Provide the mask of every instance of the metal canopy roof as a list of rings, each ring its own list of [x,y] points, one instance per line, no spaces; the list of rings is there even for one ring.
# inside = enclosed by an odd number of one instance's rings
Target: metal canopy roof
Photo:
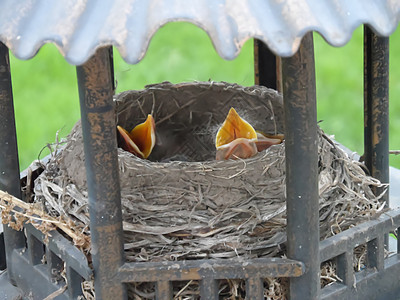
[[[126,62],[134,64],[144,57],[151,38],[158,29],[166,23],[176,21],[185,21],[193,23],[202,28],[207,32],[220,56],[226,59],[234,59],[247,39],[254,37],[264,41],[275,54],[282,56],[290,56],[296,52],[302,37],[305,33],[312,30],[320,33],[328,43],[334,46],[342,46],[349,41],[354,30],[362,24],[369,24],[379,35],[388,36],[395,30],[400,19],[400,0],[163,0],[117,0],[113,1],[91,0],[59,0],[55,1],[35,0],[0,0],[0,40],[5,43],[18,59],[31,59],[44,43],[54,43],[70,64],[78,65],[84,63],[95,51],[99,47],[112,44],[117,47]]]

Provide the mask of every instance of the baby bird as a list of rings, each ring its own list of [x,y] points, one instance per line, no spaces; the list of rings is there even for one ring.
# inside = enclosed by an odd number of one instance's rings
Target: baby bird
[[[155,122],[153,117],[149,114],[145,122],[137,125],[133,128],[131,132],[126,131],[125,129],[118,125],[117,127],[118,131],[122,138],[122,143],[121,147],[125,150],[130,152],[140,158],[146,159],[150,155],[155,144]]]
[[[231,108],[224,122],[217,133],[215,143],[217,151],[216,152],[216,160],[222,160],[242,158],[243,159],[251,157],[273,145],[281,143],[283,139],[283,135],[269,136],[257,131],[246,121],[240,117],[234,108]]]

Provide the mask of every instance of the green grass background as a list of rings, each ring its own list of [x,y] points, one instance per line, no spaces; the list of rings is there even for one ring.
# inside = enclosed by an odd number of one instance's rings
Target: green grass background
[[[54,45],[45,45],[33,59],[23,62],[11,56],[11,63],[19,154],[21,170],[25,168],[35,159],[46,145],[55,141],[57,130],[60,136],[66,136],[76,121],[80,118],[78,93],[75,66],[68,65]],[[219,57],[206,33],[192,24],[184,23],[170,23],[159,30],[152,39],[147,54],[141,62],[135,65],[126,64],[121,58],[117,50],[114,51],[117,92],[132,89],[141,89],[148,84],[169,81],[175,83],[187,81],[204,81],[208,80],[234,82],[245,86],[254,84],[253,73],[253,40],[247,41],[238,57],[232,61],[225,61]],[[318,118],[323,121],[320,125],[327,133],[335,135],[336,139],[354,151],[363,153],[363,31],[361,26],[355,31],[351,40],[345,47],[335,48],[326,43],[318,34],[314,34],[315,40]],[[390,37],[390,149],[400,149],[400,76],[400,28]],[[400,169],[400,156],[391,155],[390,164]],[[41,158],[49,152],[43,151]]]

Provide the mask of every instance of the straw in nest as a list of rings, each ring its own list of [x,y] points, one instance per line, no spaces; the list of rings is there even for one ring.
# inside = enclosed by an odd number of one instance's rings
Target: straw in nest
[[[282,98],[277,92],[259,86],[243,87],[232,84],[207,82],[174,85],[167,83],[150,86],[141,91],[129,91],[116,96],[116,122],[126,128],[131,128],[152,113],[156,121],[158,143],[148,160],[142,160],[118,148],[125,241],[125,252],[127,260],[132,262],[208,258],[248,258],[284,255],[284,245],[286,238],[285,167],[285,144],[275,145],[251,158],[244,160],[215,161],[214,134],[223,121],[229,108],[233,107],[258,130],[272,134],[283,133],[283,119]],[[320,238],[324,239],[372,217],[382,210],[383,204],[371,190],[371,186],[382,187],[381,183],[375,179],[366,175],[363,164],[353,160],[319,129],[319,186]],[[52,216],[67,216],[74,222],[85,225],[90,236],[88,206],[81,128],[79,122],[71,132],[62,151],[53,157],[45,170],[35,182],[35,202],[40,202]],[[272,300],[284,296],[286,287],[277,279],[266,279],[266,293]],[[143,284],[132,284],[130,288],[130,298],[141,299],[153,295],[153,289]],[[243,293],[240,281],[223,281],[224,288],[231,297]],[[191,283],[184,289],[185,293],[196,292],[196,283]],[[177,294],[182,287],[175,287]]]

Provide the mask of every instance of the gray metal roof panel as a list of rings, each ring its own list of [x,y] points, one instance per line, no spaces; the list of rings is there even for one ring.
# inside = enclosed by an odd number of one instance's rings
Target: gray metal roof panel
[[[69,63],[76,65],[84,63],[95,51],[99,47],[112,44],[117,47],[125,61],[134,64],[144,57],[151,38],[158,29],[166,23],[176,21],[185,21],[193,23],[202,28],[207,32],[220,56],[226,59],[234,59],[238,54],[243,44],[250,38],[255,37],[265,42],[274,53],[281,56],[290,56],[296,52],[303,35],[310,31],[318,31],[332,46],[341,46],[349,41],[354,30],[362,24],[369,24],[379,35],[388,36],[396,29],[400,19],[400,0],[146,0],[116,0],[112,1],[92,0],[60,0],[56,1],[36,0],[0,0],[0,40],[7,45],[18,59],[31,59],[44,43],[54,43]]]

